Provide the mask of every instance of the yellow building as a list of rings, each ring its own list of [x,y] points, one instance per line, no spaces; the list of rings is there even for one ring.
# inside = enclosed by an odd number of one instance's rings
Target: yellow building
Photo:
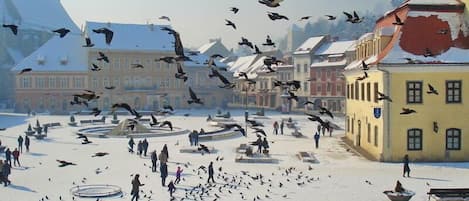
[[[407,153],[412,161],[469,161],[469,143],[467,117],[469,113],[465,104],[468,100],[469,60],[469,41],[468,24],[469,20],[465,14],[465,5],[456,1],[447,1],[433,5],[410,0],[377,21],[374,31],[361,37],[357,45],[357,60],[346,67],[345,75],[347,84],[346,111],[346,141],[358,150],[374,160],[400,162]],[[417,112],[403,115],[403,107]],[[395,15],[402,19],[403,25],[396,25]],[[362,60],[369,66],[369,70],[363,70]],[[380,93],[390,97],[391,101],[384,98]]]

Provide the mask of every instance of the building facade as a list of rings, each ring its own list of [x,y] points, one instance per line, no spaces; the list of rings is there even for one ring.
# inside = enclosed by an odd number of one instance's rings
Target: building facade
[[[21,112],[33,111],[40,112],[48,112],[56,114],[63,114],[73,111],[87,110],[96,107],[106,111],[115,103],[127,103],[137,110],[157,111],[165,105],[170,105],[176,108],[185,108],[226,106],[232,91],[218,87],[222,83],[218,80],[209,80],[207,75],[211,72],[204,63],[208,61],[209,57],[205,55],[194,55],[188,56],[194,61],[180,62],[187,75],[187,82],[174,78],[177,71],[177,64],[158,60],[164,57],[174,57],[173,36],[161,30],[162,26],[147,24],[148,25],[87,22],[84,33],[80,35],[68,35],[63,38],[54,38],[14,68],[12,72],[17,72],[26,67],[32,67],[33,71],[16,76],[16,111]],[[89,108],[70,104],[74,94],[82,94],[86,90],[94,91],[100,98],[94,101],[89,102]],[[115,32],[111,44],[105,44],[104,35],[92,32],[92,29],[107,28]],[[189,95],[188,85],[193,89],[205,104],[201,105],[188,105]],[[90,38],[94,46],[85,48],[84,43],[85,36]],[[226,65],[220,62],[216,62],[217,68],[226,69]],[[108,58],[109,62],[101,59],[100,51]],[[232,74],[221,71],[230,81]],[[91,70],[93,65],[98,66],[100,70]],[[141,64],[142,68],[134,67]],[[47,101],[54,97],[54,101]]]
[[[363,36],[359,41],[357,47],[357,60],[348,65],[345,72],[347,86],[346,105],[346,140],[355,148],[376,160],[399,162],[407,153],[412,161],[469,161],[469,139],[466,135],[469,129],[465,119],[469,114],[464,105],[468,98],[469,60],[467,56],[469,52],[469,40],[467,11],[464,4],[457,1],[448,1],[437,3],[410,0],[378,20],[374,32]],[[368,78],[361,80],[356,78],[363,76],[362,61],[369,65]],[[394,25],[396,14],[405,23],[402,25]],[[405,112],[404,108],[415,111],[411,113]],[[390,97],[385,99],[380,93]]]

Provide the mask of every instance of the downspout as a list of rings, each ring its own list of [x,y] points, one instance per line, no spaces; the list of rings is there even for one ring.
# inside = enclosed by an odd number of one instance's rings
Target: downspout
[[[391,114],[390,109],[391,111],[390,102],[388,101],[384,101],[383,107],[383,123],[384,127],[383,140],[383,152],[380,161],[384,162],[385,161],[390,161],[391,159],[391,143],[392,145],[391,138],[391,131],[392,133],[391,126]],[[379,68],[379,64],[377,64],[377,68],[378,70],[383,72],[384,73],[383,78],[383,93],[389,95],[387,96],[391,96],[390,92],[391,92],[390,77],[391,75],[389,71],[385,69],[381,68]]]

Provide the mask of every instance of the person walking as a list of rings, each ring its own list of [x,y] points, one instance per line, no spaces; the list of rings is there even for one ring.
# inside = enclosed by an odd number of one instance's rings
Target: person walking
[[[156,172],[157,158],[156,150],[154,150],[151,154],[152,168],[152,172]]]
[[[3,164],[1,172],[2,172],[2,179],[4,183],[4,186],[6,186],[10,184],[11,184],[11,182],[8,178],[8,177],[11,172],[11,166],[7,163],[6,159]]]
[[[133,146],[134,148],[135,143],[132,136],[131,138],[130,136],[129,142],[128,140],[129,150],[130,153],[134,153]]]
[[[407,153],[404,157],[403,162],[403,176],[404,178],[406,173],[408,178],[409,176],[410,178],[410,170],[411,172],[409,165],[409,157]]]
[[[25,143],[26,151],[29,152],[30,140],[30,139],[26,134],[25,138],[25,142],[23,143]]]
[[[333,128],[331,127],[329,127],[328,131],[329,129],[329,136],[332,137]]]
[[[141,156],[143,151],[143,147],[142,142],[140,139],[139,142],[137,144],[137,152],[139,156]]]
[[[314,136],[316,150],[317,149],[319,148],[319,142],[320,136],[319,132],[316,132]]]
[[[193,138],[194,136],[194,145],[197,146],[198,146],[199,134],[199,132],[197,131],[195,131],[194,134]]]
[[[269,145],[267,140],[264,136],[264,140],[262,142],[262,147],[264,148],[264,152],[268,154]]]
[[[166,143],[163,147],[162,151],[166,154],[166,158],[169,159],[169,155],[167,145]]]
[[[284,120],[282,120],[280,126],[281,135],[285,134],[284,133],[283,128],[284,130]]]
[[[160,166],[160,170],[161,182],[163,187],[166,186],[165,183],[166,179],[168,175],[168,173],[167,164],[165,163],[161,163]]]
[[[158,156],[159,160],[160,160],[160,164],[167,163],[167,156],[166,154],[162,149],[160,153]]]
[[[196,138],[197,146],[199,141],[200,136],[201,136],[205,135],[205,131],[202,127],[198,133],[197,132]]]
[[[23,140],[24,140],[22,136],[20,135],[17,140],[18,142],[18,148],[21,152],[22,154]]]
[[[148,151],[149,144],[146,138],[145,138],[142,143],[143,153],[143,154],[146,158],[147,155],[147,151]]]
[[[326,127],[324,126],[321,127],[322,131],[322,135],[325,136]]]
[[[176,172],[176,178],[175,182],[177,185],[180,181],[181,175],[183,171],[179,165]]]
[[[193,130],[194,131],[190,132],[188,137],[189,137],[190,146],[193,146],[194,138],[194,133],[197,131]]]
[[[6,162],[5,163],[9,164],[11,167],[11,152],[9,148],[7,148],[7,150],[5,152],[5,160]]]
[[[0,184],[3,183],[4,179],[3,178],[3,167],[4,163],[3,165],[3,160],[0,160]]]
[[[48,131],[48,125],[45,125],[44,128],[44,132],[47,137]]]
[[[132,195],[131,201],[134,201],[135,198],[135,201],[138,201],[139,197],[139,193],[140,189],[139,191],[140,186],[144,186],[144,184],[141,184],[140,180],[139,182],[139,174],[136,174],[134,178],[131,183],[132,185],[131,195]]]
[[[215,183],[214,179],[213,175],[214,176],[213,162],[210,162],[209,166],[208,167],[208,172],[209,176],[207,182],[208,183],[210,183],[210,179],[213,183]]]
[[[12,153],[13,158],[14,162],[14,166],[16,166],[17,163],[20,168],[21,166],[19,160],[20,153],[16,147],[15,149]]]
[[[169,184],[168,185],[168,190],[170,194],[171,199],[173,196],[172,195],[176,190],[176,188],[172,180],[171,180]]]
[[[258,153],[262,153],[262,141],[261,136],[258,136],[258,139],[256,140],[256,144],[258,147],[257,153],[258,151]]]
[[[278,135],[278,131],[279,125],[277,121],[276,120],[273,124],[274,132],[275,135]]]

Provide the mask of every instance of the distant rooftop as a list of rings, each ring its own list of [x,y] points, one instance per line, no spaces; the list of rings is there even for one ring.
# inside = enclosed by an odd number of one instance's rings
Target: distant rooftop
[[[294,53],[295,54],[304,54],[309,53],[314,50],[314,48],[327,36],[320,36],[316,37],[312,37],[308,39],[302,44],[298,47]]]
[[[140,24],[127,24],[113,23],[91,22],[86,22],[85,34],[91,38],[93,44],[95,44],[94,49],[107,49],[121,51],[153,51],[174,52],[174,44],[173,46],[174,39],[173,35],[167,34],[169,33],[160,29],[163,27],[170,27],[166,25]],[[92,29],[107,28],[113,31],[114,33],[112,41],[110,45],[105,44],[105,35],[92,32]]]

